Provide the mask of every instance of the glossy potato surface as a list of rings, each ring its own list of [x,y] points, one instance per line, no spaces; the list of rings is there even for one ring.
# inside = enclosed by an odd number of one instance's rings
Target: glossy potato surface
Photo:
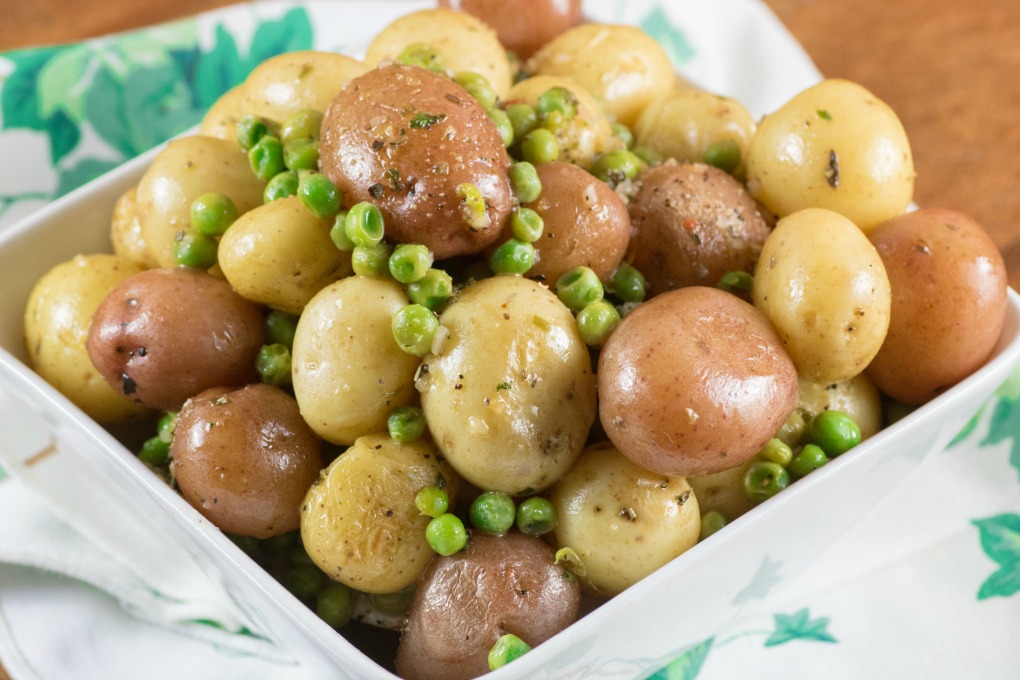
[[[264,61],[252,71],[244,82],[239,106],[241,115],[255,115],[280,123],[284,122],[288,116],[302,109],[311,109],[324,112],[338,92],[348,81],[368,71],[370,66],[349,56],[324,51],[298,51],[277,55]]]

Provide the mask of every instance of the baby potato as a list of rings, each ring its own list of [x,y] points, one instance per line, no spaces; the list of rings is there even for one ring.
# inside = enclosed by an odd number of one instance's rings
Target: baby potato
[[[125,257],[104,254],[78,255],[71,260],[58,264],[37,281],[28,299],[24,317],[25,340],[30,364],[37,373],[92,418],[101,423],[112,424],[131,420],[147,413],[147,409],[134,403],[112,388],[89,360],[86,343],[92,316],[110,290],[123,280],[143,270]]]
[[[946,209],[923,209],[890,220],[868,234],[888,272],[892,290],[892,308],[889,332],[877,355],[868,368],[868,375],[882,392],[899,401],[911,404],[924,404],[983,366],[994,349],[1003,328],[1007,305],[1007,277],[1004,262],[996,246],[979,224],[960,212]]]
[[[219,264],[227,280],[243,297],[298,316],[309,300],[325,286],[351,273],[350,254],[337,250],[329,235],[332,220],[318,218],[303,206],[298,197],[287,197],[257,207],[237,219],[221,238],[218,249]]]
[[[360,436],[387,430],[386,422],[389,412],[396,408],[409,405],[415,397],[414,375],[419,363],[419,358],[402,351],[393,338],[391,323],[393,315],[409,302],[402,288],[396,281],[352,276],[331,284],[311,298],[300,317],[294,338],[292,359],[294,392],[303,416],[318,435],[335,444],[350,445]]]
[[[511,3],[504,0],[439,0],[439,7],[448,7],[471,14],[494,28],[502,45],[525,60],[549,40],[578,23],[581,12],[581,0],[519,0]]]
[[[425,530],[430,518],[419,511],[415,504],[416,493],[427,486],[445,488],[453,506],[458,492],[458,479],[426,437],[410,443],[396,443],[386,433],[359,437],[351,447],[328,466],[310,488],[301,507],[300,525],[303,544],[309,556],[329,577],[361,592],[392,593],[413,585],[435,555],[427,543]]]
[[[678,556],[697,543],[700,530],[699,503],[686,479],[652,473],[639,467],[609,444],[588,447],[552,490],[550,499],[556,509],[557,523],[555,529],[556,546],[573,548],[584,565],[583,573],[578,574],[583,583],[597,594],[607,596],[616,595]]]
[[[814,208],[803,210],[781,219],[764,244],[754,275],[753,303],[772,322],[802,377],[812,382],[829,383],[847,380],[861,373],[879,351],[889,326],[890,308],[890,285],[882,260],[867,238],[849,219],[829,210]]]
[[[247,92],[243,83],[229,90],[219,97],[207,111],[200,124],[198,134],[237,143],[237,124],[247,112],[244,107],[244,99]]]
[[[745,178],[748,148],[756,128],[753,117],[741,103],[733,99],[688,87],[675,86],[673,90],[649,103],[643,110],[634,125],[635,146],[649,148],[664,157],[684,162],[706,162],[712,159],[712,149],[731,142],[736,146],[737,154],[732,160],[736,164],[726,169],[738,178]]]
[[[860,85],[841,79],[828,79],[800,93],[777,111],[766,116],[760,123],[748,151],[748,188],[757,199],[782,218],[804,208],[824,208],[842,214],[866,232],[883,222],[905,212],[912,198],[915,174],[910,146],[902,125],[892,109]]]
[[[643,109],[653,100],[666,94],[672,89],[674,72],[669,56],[657,42],[638,27],[588,22],[581,24],[560,34],[538,51],[528,62],[526,70],[537,75],[563,76],[568,77],[590,92],[612,118],[626,125],[632,125]]]
[[[319,51],[298,51],[281,54],[265,60],[250,73],[243,85],[243,92],[240,96],[240,115],[254,115],[282,123],[292,114],[304,108],[324,112],[338,91],[350,80],[367,72],[370,68],[361,61],[341,54]]]
[[[703,515],[712,511],[720,512],[729,523],[757,505],[748,498],[744,485],[744,476],[757,457],[753,457],[744,463],[730,469],[706,475],[688,477],[687,481],[698,500],[699,511]]]
[[[481,20],[467,13],[445,8],[433,8],[410,13],[398,18],[379,33],[368,47],[365,60],[370,67],[378,66],[382,62],[396,59],[409,46],[419,44],[428,46],[438,53],[445,69],[454,73],[464,71],[475,72],[485,77],[500,98],[504,98],[512,85],[513,75],[509,59],[494,30]]]
[[[137,187],[132,187],[123,194],[116,202],[112,214],[110,235],[114,254],[128,260],[142,268],[147,269],[156,267],[157,263],[142,235],[140,222],[137,211]]]
[[[804,415],[805,422],[809,422],[816,415],[825,411],[839,411],[851,417],[861,429],[862,441],[872,436],[883,428],[883,413],[880,393],[864,373],[863,373],[848,380],[831,383],[815,383],[802,378],[799,382],[798,399],[798,408]]]
[[[261,539],[286,533],[299,528],[301,503],[322,468],[322,444],[301,417],[294,399],[281,389],[266,384],[252,384],[239,389],[217,388],[207,390],[186,401],[177,417],[171,447],[174,478],[184,497],[193,507],[223,531]]]
[[[606,433],[621,453],[639,466],[662,475],[687,477],[710,474],[737,466],[754,456],[779,428],[796,404],[797,372],[774,329],[760,312],[734,295],[709,287],[686,287],[658,295],[626,315],[603,346],[598,365],[599,416]]]
[[[534,648],[577,620],[580,603],[580,586],[555,560],[554,552],[541,539],[513,532],[502,537],[475,533],[464,551],[434,560],[418,584],[406,626],[401,636],[395,663],[396,673],[406,680],[470,680],[488,672],[488,652],[503,634],[514,634]]]
[[[519,277],[504,276],[479,280],[465,288],[441,315],[440,322],[450,334],[436,353],[426,355],[417,385],[423,409],[436,444],[461,476],[480,488],[518,495],[543,490],[557,481],[581,452],[596,412],[595,387],[588,350],[579,337],[572,314],[553,293],[539,284]]]
[[[236,143],[210,137],[192,136],[170,142],[156,157],[139,182],[136,201],[142,237],[159,267],[177,266],[173,256],[173,245],[178,234],[190,228],[190,206],[195,199],[208,192],[219,192],[231,197],[240,215],[263,203],[263,191],[265,183],[252,172],[247,157]]]

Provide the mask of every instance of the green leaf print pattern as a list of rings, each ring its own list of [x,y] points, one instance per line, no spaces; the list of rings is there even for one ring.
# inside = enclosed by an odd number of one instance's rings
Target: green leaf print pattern
[[[1020,591],[1020,515],[1010,513],[972,521],[979,531],[981,546],[988,557],[998,564],[1000,568],[989,576],[981,585],[978,594],[978,599],[982,600],[992,597],[1010,597]]]
[[[714,638],[710,638],[694,646],[666,666],[649,676],[646,680],[694,680],[700,672],[706,658],[713,645]]]
[[[694,56],[695,52],[684,35],[670,23],[668,17],[661,7],[657,6],[640,24],[640,28],[658,42],[664,49],[676,67],[687,62]]]
[[[838,641],[826,630],[829,622],[828,616],[815,619],[811,619],[807,607],[791,615],[779,614],[774,614],[775,629],[764,644],[768,647],[779,645],[795,640],[811,640],[834,643]]]

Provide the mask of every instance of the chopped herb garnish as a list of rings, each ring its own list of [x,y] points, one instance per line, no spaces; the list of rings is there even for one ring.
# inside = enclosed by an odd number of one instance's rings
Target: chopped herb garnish
[[[816,111],[818,117],[824,120],[829,121],[833,120],[830,114],[827,110],[821,109]]]
[[[498,385],[497,385],[496,389],[497,391],[504,390],[508,390],[511,388],[512,384],[511,382],[504,382]]]
[[[414,129],[430,129],[432,126],[446,118],[446,114],[437,114],[419,113],[411,119],[410,127]]]

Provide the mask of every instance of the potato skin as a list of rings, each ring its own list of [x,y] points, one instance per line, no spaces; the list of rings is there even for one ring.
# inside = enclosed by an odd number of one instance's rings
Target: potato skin
[[[124,193],[115,204],[111,220],[110,236],[114,254],[127,259],[144,269],[155,268],[157,264],[143,236],[137,209],[137,187],[133,187]]]
[[[97,308],[89,332],[87,346],[90,359],[106,380],[115,390],[139,404],[163,410],[176,410],[190,397],[212,387],[242,385],[255,379],[255,360],[262,343],[263,314],[259,307],[237,295],[226,282],[199,271],[184,269],[153,269],[131,276],[116,286]]]
[[[240,115],[256,115],[281,123],[290,115],[302,109],[312,109],[323,113],[336,94],[347,81],[368,71],[369,67],[359,60],[337,53],[310,50],[284,53],[265,60],[250,73],[243,84],[243,92],[240,97]]]
[[[294,399],[281,389],[263,384],[254,384],[232,391],[228,388],[212,388],[189,399],[178,414],[171,447],[174,477],[185,499],[209,520],[223,531],[262,539],[298,529],[301,504],[310,486],[317,478],[322,465],[322,444],[301,417]]]
[[[220,96],[207,111],[200,124],[198,134],[237,143],[237,136],[236,125],[246,113],[243,102],[246,91],[243,83],[232,88]]]
[[[685,477],[712,474],[739,465],[755,454],[775,433],[796,404],[797,374],[774,329],[757,310],[733,295],[713,288],[687,287],[656,296],[627,315],[605,343],[599,360],[598,381],[601,423],[612,443],[637,465],[660,474]]]
[[[554,552],[540,539],[513,532],[504,536],[473,534],[465,550],[448,557],[437,557],[419,581],[407,624],[400,641],[395,662],[397,675],[406,680],[468,680],[488,673],[487,654],[500,636],[507,633],[515,634],[531,646],[537,646],[574,622],[579,614],[580,586],[554,560]]]
[[[803,412],[805,420],[809,422],[815,415],[828,410],[839,411],[851,417],[860,427],[862,440],[866,440],[883,428],[883,413],[880,393],[864,372],[863,373],[848,380],[832,383],[814,383],[801,378],[799,382],[797,409]]]
[[[499,42],[522,59],[526,59],[552,38],[575,25],[580,20],[581,0],[518,0],[512,3],[501,0],[439,0],[439,7],[447,7],[470,14],[480,19],[495,29]]]
[[[645,275],[651,295],[691,285],[714,286],[723,275],[731,271],[752,271],[771,228],[771,219],[737,180],[721,170],[701,163],[685,164],[668,163],[651,169],[643,175],[640,190],[629,206],[633,232],[626,259]]]
[[[604,281],[608,280],[624,258],[631,235],[631,223],[626,204],[608,185],[577,166],[570,163],[556,161],[540,165],[537,169],[543,191],[536,200],[524,205],[538,212],[544,222],[544,234],[534,245],[538,254],[536,262],[526,276],[554,285],[557,279],[573,267],[584,265],[590,268]]]
[[[393,65],[379,68],[351,81],[336,97],[324,116],[320,149],[320,170],[343,191],[347,206],[366,200],[375,203],[383,213],[387,237],[394,242],[427,244],[437,259],[481,252],[498,237],[510,214],[512,194],[507,174],[511,162],[494,123],[480,106],[465,90],[449,79],[419,67]],[[486,199],[487,227],[473,228],[465,220],[457,187],[462,183],[474,184]]]
[[[867,374],[881,391],[901,402],[918,405],[929,401],[979,368],[990,356],[1002,331],[1007,306],[1007,277],[1004,262],[996,246],[980,226],[968,216],[953,210],[932,208],[921,210],[892,219],[868,234],[888,272],[892,293],[892,310],[888,334],[877,355],[867,369]]]

